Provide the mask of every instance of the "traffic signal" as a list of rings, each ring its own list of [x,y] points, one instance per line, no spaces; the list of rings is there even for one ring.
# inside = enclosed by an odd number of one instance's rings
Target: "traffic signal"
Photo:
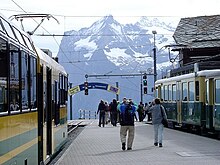
[[[144,87],[144,94],[147,94],[147,87]]]
[[[144,73],[143,79],[147,79],[147,75],[145,74]]]
[[[86,80],[84,83],[85,95],[88,95],[88,82]]]
[[[147,80],[145,80],[147,79],[143,80],[143,85],[146,86],[147,86]]]

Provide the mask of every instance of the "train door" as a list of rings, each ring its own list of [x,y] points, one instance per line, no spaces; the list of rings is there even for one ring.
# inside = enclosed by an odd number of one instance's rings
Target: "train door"
[[[213,95],[214,97],[213,89],[214,89],[213,87],[214,83],[213,79],[210,79],[206,81],[206,85],[205,104],[206,120],[206,128],[210,130],[214,129],[213,128],[213,100],[214,102],[213,98],[214,99]]]
[[[47,123],[46,130],[46,138],[47,136],[46,141],[47,141],[46,144],[47,155],[51,155],[52,153],[52,91],[51,86],[52,88],[51,73],[51,69],[47,67],[46,72],[46,83],[47,81],[46,86],[47,86],[46,89],[46,125]]]
[[[44,115],[43,109],[44,111],[43,92],[43,68],[44,67],[40,66],[40,70],[38,71],[37,78],[37,101],[38,117],[38,164],[42,164],[43,160],[44,160],[43,155],[43,121],[44,123],[43,119]]]
[[[216,131],[220,131],[220,96],[219,98],[220,94],[220,79],[215,79],[214,92],[214,128]]]

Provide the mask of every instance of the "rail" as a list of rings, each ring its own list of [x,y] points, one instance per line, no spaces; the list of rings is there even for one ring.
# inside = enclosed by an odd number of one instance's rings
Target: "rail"
[[[68,123],[68,134],[72,133],[75,129],[79,127],[79,125],[84,121],[77,121],[79,122],[72,121]]]

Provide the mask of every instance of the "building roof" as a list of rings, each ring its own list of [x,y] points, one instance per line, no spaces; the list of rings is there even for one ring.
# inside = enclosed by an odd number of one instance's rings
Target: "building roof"
[[[210,16],[202,16],[196,17],[182,18],[179,23],[173,36],[177,44],[182,45],[186,45],[186,47],[191,48],[205,48],[220,47],[220,15],[214,15]]]

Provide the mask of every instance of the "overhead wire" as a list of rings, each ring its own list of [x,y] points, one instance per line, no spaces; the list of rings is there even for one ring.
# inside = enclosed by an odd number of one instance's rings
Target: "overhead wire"
[[[29,12],[27,12],[17,3],[13,0],[11,0],[14,4],[20,8],[23,12],[27,13]],[[72,63],[71,64],[84,72],[87,73],[85,70],[77,66]],[[61,47],[60,49],[64,55],[67,59],[68,60],[70,60],[62,49]],[[42,27],[47,33],[51,35],[50,32],[41,25],[41,29]],[[55,41],[59,48],[59,45],[56,39],[54,38],[56,37],[53,37]],[[38,25],[38,23],[35,19],[31,18],[37,23]]]
[[[56,36],[92,36],[90,35],[81,35],[83,34],[79,35],[58,35],[52,34],[46,29],[42,26],[40,27],[42,28],[49,34],[42,34],[44,35],[36,34],[34,35],[45,36],[52,36],[57,45],[60,49],[60,50],[64,55],[69,62],[69,63],[86,73],[88,72],[86,71],[85,70],[81,68],[76,65],[72,64],[75,62],[71,62],[71,61],[68,57],[65,52],[62,48],[63,47],[60,47],[58,42],[55,37]],[[138,36],[143,35],[153,35],[151,34],[146,34],[130,33],[126,34],[125,32],[125,34],[120,34],[122,35],[129,36],[129,35],[131,36],[140,35]],[[79,18],[86,17],[105,17],[103,16],[70,16],[58,15],[56,16],[71,17],[81,17]],[[14,4],[20,8],[23,12],[27,13],[20,5],[13,0],[11,0]],[[118,17],[150,17],[148,16],[115,16]],[[115,35],[107,34],[104,34],[100,35],[96,35],[99,36],[117,36]],[[153,17],[170,17],[168,16],[150,16]],[[135,46],[136,48],[138,47],[142,47],[146,45],[142,45],[140,46]],[[121,49],[130,47],[128,44],[128,47],[122,47]],[[170,34],[161,34],[164,35],[172,35]],[[77,52],[83,52],[81,51],[74,51]],[[33,19],[36,23],[37,23],[37,21]],[[124,65],[126,65],[125,63]],[[110,72],[112,72],[111,70]]]

